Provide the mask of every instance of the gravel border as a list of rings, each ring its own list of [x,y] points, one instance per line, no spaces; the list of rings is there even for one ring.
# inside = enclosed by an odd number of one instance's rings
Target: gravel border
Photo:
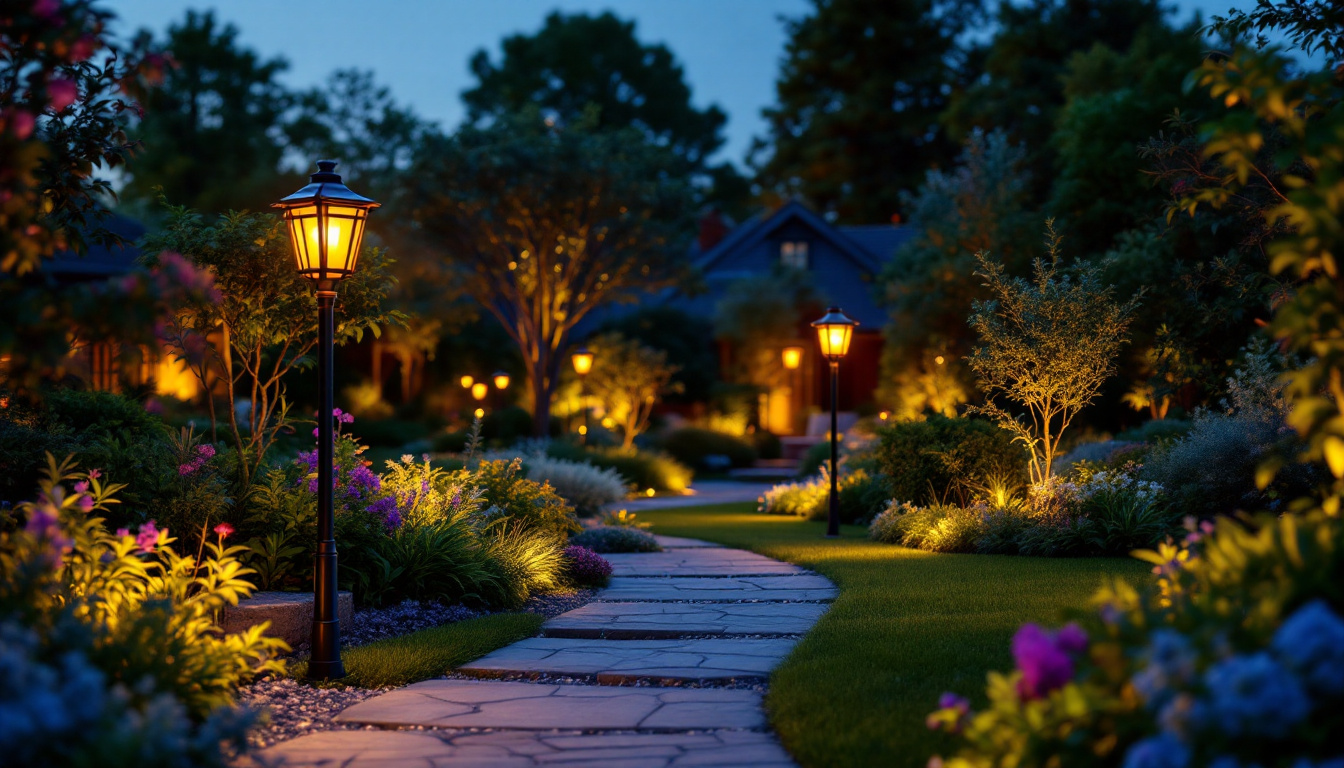
[[[318,731],[362,729],[367,726],[348,726],[333,722],[334,716],[354,704],[393,689],[389,687],[368,689],[351,686],[319,688],[291,678],[269,677],[239,688],[239,704],[263,711],[265,723],[254,727],[248,734],[249,747],[262,748]],[[461,606],[407,601],[394,606],[361,609],[355,612],[350,630],[342,633],[342,647],[352,647],[433,627],[495,613]],[[549,618],[588,604],[599,590],[593,589],[578,589],[533,596],[519,610]],[[305,658],[308,650],[306,643],[291,658]]]

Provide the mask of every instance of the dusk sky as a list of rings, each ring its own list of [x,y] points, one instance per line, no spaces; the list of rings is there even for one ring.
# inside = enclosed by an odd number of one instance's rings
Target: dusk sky
[[[597,13],[608,9],[637,23],[636,33],[643,42],[664,42],[684,66],[696,106],[717,103],[728,115],[725,145],[716,159],[729,159],[741,164],[753,137],[765,134],[760,112],[774,100],[774,83],[786,38],[779,18],[804,15],[811,4],[805,0],[493,0],[385,0],[378,2],[347,0],[227,0],[116,0],[108,5],[120,15],[119,32],[124,35],[146,26],[161,35],[169,24],[181,20],[188,8],[215,8],[218,17],[239,27],[241,42],[267,56],[283,55],[291,64],[282,81],[295,88],[316,85],[338,67],[373,69],[379,82],[389,85],[398,101],[412,106],[417,113],[447,128],[456,126],[464,113],[459,94],[474,83],[467,69],[468,58],[481,47],[497,58],[500,40],[509,33],[537,31],[549,10]],[[1199,9],[1206,17],[1252,0],[1182,0],[1177,5],[1183,18]]]

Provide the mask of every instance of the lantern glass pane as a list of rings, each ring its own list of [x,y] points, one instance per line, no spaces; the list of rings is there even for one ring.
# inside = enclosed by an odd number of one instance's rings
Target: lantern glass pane
[[[317,207],[311,205],[287,210],[286,215],[289,221],[291,241],[294,247],[297,270],[304,276],[313,277],[320,268],[319,250],[315,245],[315,238],[310,241],[309,232],[316,233]]]
[[[593,355],[590,353],[575,353],[572,358],[575,371],[580,375],[585,375],[590,371],[593,363]]]
[[[803,350],[799,347],[788,347],[784,349],[782,354],[784,367],[791,370],[799,368],[801,362]]]

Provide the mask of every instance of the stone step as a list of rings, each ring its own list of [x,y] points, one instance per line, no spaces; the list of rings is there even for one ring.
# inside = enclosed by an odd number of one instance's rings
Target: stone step
[[[754,729],[766,727],[760,693],[743,689],[623,687],[439,679],[417,683],[359,703],[338,714],[336,722],[391,727],[497,728],[527,730],[625,730],[668,731],[717,728]]]
[[[680,537],[659,535],[654,535],[655,540],[665,549],[719,548],[723,545],[710,542],[694,539]]]
[[[701,768],[789,768],[795,764],[771,734],[739,730],[700,731],[693,733],[544,733],[520,731],[467,732],[448,730],[412,731],[345,730],[311,734],[269,748],[261,754],[260,764],[282,768],[434,768],[441,765],[456,768],[536,768],[561,765],[600,768],[667,768],[671,766],[697,766]]]
[[[597,594],[595,600],[603,602],[656,601],[827,601],[835,599],[839,591],[826,578],[813,574],[735,578],[674,577],[666,578],[636,577],[613,577],[608,587]]]
[[[267,621],[271,624],[266,631],[267,635],[280,638],[294,648],[310,642],[313,624],[314,598],[312,591],[299,592],[260,591],[239,602],[236,606],[224,606],[220,625],[225,633],[238,633]],[[340,590],[337,601],[338,620],[341,631],[347,631],[351,626],[353,615],[353,603],[352,592]]]
[[[807,631],[827,609],[828,605],[815,603],[680,603],[601,602],[591,603],[548,620],[542,627],[546,637],[573,638],[598,638],[615,640],[660,639],[699,635],[756,635],[769,636],[801,634]]]
[[[613,576],[665,577],[670,576],[763,576],[801,574],[808,573],[803,568],[742,550],[725,548],[699,548],[695,549],[675,549],[662,552],[613,554],[603,556],[613,565]]]
[[[485,677],[558,675],[595,678],[599,684],[620,685],[645,681],[664,682],[726,682],[731,680],[762,679],[791,651],[797,640],[781,638],[761,639],[733,638],[650,640],[601,640],[542,637],[527,639],[501,649],[459,668],[459,672]]]

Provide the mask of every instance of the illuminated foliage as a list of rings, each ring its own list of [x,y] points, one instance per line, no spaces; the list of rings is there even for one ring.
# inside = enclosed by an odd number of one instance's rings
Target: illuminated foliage
[[[970,409],[996,420],[1029,450],[1031,479],[1035,483],[1049,483],[1062,435],[1082,409],[1094,400],[1100,388],[1115,372],[1115,358],[1126,341],[1128,328],[1139,303],[1137,297],[1118,304],[1096,265],[1082,265],[1072,275],[1060,273],[1060,237],[1047,224],[1046,259],[1036,259],[1032,280],[1007,277],[1001,264],[990,260],[987,254],[978,254],[981,275],[993,298],[975,303],[971,323],[981,340],[969,358],[969,366],[977,374],[989,396],[985,404]],[[1027,411],[1025,420],[1008,412],[994,400],[1000,394]]]
[[[529,379],[535,435],[548,432],[551,401],[559,380],[572,329],[598,307],[673,285],[686,268],[680,244],[690,203],[688,185],[668,173],[670,159],[666,149],[648,144],[639,130],[598,131],[593,114],[563,126],[548,125],[535,111],[482,128],[465,127],[455,136],[432,141],[412,175],[415,220],[457,266],[466,291],[500,322],[520,351]]]
[[[665,394],[679,389],[671,380],[678,369],[667,362],[667,353],[649,348],[615,333],[609,333],[587,340],[586,345],[594,354],[595,363],[585,382],[586,389],[603,404],[607,415],[621,425],[624,449],[633,448],[635,438],[647,429],[655,406]]]

